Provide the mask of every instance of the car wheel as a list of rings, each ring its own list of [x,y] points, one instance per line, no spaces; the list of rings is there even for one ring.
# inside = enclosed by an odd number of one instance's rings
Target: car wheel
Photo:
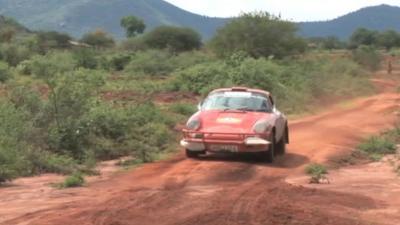
[[[186,156],[189,158],[198,158],[200,154],[199,152],[189,151],[191,150],[186,149]]]
[[[273,140],[270,145],[268,150],[258,153],[259,157],[258,160],[260,160],[268,163],[272,163],[274,160],[275,158],[276,142],[274,137]]]
[[[285,130],[285,132],[280,141],[277,143],[276,148],[276,152],[281,155],[284,155],[286,151],[286,147],[287,139],[286,141],[287,136],[286,134],[287,130]]]
[[[274,163],[273,162],[275,158],[276,148],[276,141],[274,137],[273,136],[271,144],[268,151],[266,153],[266,159],[265,157],[266,162],[270,163]]]

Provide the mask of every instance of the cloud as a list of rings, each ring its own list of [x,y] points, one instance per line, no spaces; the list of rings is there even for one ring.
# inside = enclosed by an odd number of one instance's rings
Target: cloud
[[[400,0],[344,0],[330,1],[318,0],[198,0],[194,1],[182,0],[165,0],[182,8],[198,14],[210,16],[227,17],[235,16],[243,12],[249,12],[257,10],[267,11],[276,15],[280,14],[283,18],[295,21],[306,21],[325,20],[332,19],[367,6],[386,4],[400,6]]]

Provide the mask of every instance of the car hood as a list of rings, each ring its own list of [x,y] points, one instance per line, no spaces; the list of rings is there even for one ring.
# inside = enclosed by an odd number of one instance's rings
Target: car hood
[[[268,113],[256,112],[239,112],[209,111],[203,111],[199,113],[199,117],[201,121],[201,132],[228,133],[253,133],[252,129],[254,125],[258,120],[265,119],[267,120],[272,118],[272,114]]]

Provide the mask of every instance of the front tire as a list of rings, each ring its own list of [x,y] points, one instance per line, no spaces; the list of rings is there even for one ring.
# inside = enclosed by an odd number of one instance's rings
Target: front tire
[[[198,158],[200,154],[199,152],[191,151],[187,149],[186,150],[185,149],[187,158]]]
[[[271,143],[271,145],[270,145],[268,150],[263,152],[260,152],[259,154],[260,160],[269,163],[273,163],[273,162],[275,158],[276,142],[274,137],[276,136],[274,134]]]
[[[287,130],[285,130],[285,132],[282,136],[281,140],[277,143],[276,148],[276,152],[280,155],[284,155],[286,152],[286,148],[287,138],[288,134],[287,136]]]

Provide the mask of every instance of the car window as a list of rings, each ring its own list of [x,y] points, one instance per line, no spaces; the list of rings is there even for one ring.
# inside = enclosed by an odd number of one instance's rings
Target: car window
[[[202,106],[202,110],[238,110],[249,111],[266,112],[270,112],[272,109],[271,105],[267,98],[260,94],[247,92],[222,92],[220,93],[216,93],[211,95],[206,98]]]

